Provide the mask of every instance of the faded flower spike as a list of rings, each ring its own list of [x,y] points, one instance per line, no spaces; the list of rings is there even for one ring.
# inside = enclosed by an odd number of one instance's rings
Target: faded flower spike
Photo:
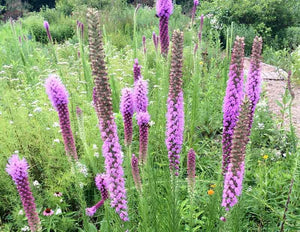
[[[24,209],[28,222],[30,228],[32,232],[39,231],[41,227],[40,224],[40,220],[36,211],[36,209],[35,200],[33,196],[29,185],[28,174],[28,170],[29,166],[25,158],[21,159],[18,157],[19,156],[15,154],[11,156],[12,157],[8,160],[8,164],[6,165],[6,169],[7,173],[11,176],[17,187]]]
[[[244,55],[244,38],[238,37],[237,35],[234,45],[232,54],[229,74],[229,78],[227,84],[226,94],[224,98],[223,111],[223,132],[222,139],[223,157],[222,164],[223,176],[227,172],[229,163],[230,163],[230,158],[232,139],[234,128],[238,117],[241,101],[242,103],[243,91],[243,85],[244,73],[243,69]]]
[[[105,60],[105,56],[102,39],[102,33],[100,29],[100,25],[98,12],[94,9],[89,9],[87,14],[88,22],[89,45],[91,65],[92,67],[92,73],[94,78],[95,88],[93,94],[94,105],[99,121],[101,136],[103,140],[102,152],[105,159],[105,165],[107,177],[107,183],[111,201],[111,205],[119,215],[122,220],[127,221],[129,220],[127,210],[126,193],[123,166],[122,168],[123,157],[117,131],[117,129],[113,113],[112,100],[112,95],[107,74]]]
[[[138,112],[136,117],[137,121],[137,123],[139,126],[139,156],[140,154],[139,159],[142,164],[146,163],[147,159],[148,144],[148,140],[149,126],[150,116],[148,112]]]
[[[170,164],[169,164],[171,172],[177,176],[179,168],[179,159],[183,141],[184,123],[184,107],[182,85],[182,74],[183,52],[183,33],[177,30],[173,34],[172,43],[173,41],[171,63],[169,91],[167,102],[167,116],[166,145],[167,147],[169,160]]]
[[[53,106],[56,110],[58,113],[60,123],[60,127],[62,131],[62,134],[64,142],[66,154],[69,156],[71,156],[76,160],[78,160],[78,158],[73,135],[70,123],[68,104],[68,94],[66,89],[59,78],[55,75],[49,75],[48,79],[47,79],[45,84],[46,92]]]
[[[132,141],[132,119],[134,111],[133,93],[132,89],[128,88],[124,88],[122,91],[122,94],[120,108],[120,112],[122,113],[124,124],[125,144],[126,145],[130,145]]]
[[[156,9],[157,15],[159,18],[159,28],[160,36],[159,34],[161,46],[161,51],[162,55],[166,56],[168,55],[169,43],[169,31],[168,27],[169,19],[170,16],[173,12],[173,7],[172,0],[157,0],[156,5]]]

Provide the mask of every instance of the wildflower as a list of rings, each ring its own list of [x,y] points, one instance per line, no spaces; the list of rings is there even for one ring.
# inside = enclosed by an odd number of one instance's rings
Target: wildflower
[[[148,103],[148,96],[147,98],[148,90],[148,85],[147,81],[146,81],[141,78],[135,83],[133,99],[134,101],[134,107],[136,112],[145,112],[147,111]]]
[[[226,218],[222,216],[221,218],[220,216],[220,220],[224,222],[226,222]]]
[[[131,163],[132,173],[133,177],[136,188],[139,191],[141,191],[141,180],[139,170],[138,164],[138,160],[137,158],[133,153],[132,156]]]
[[[153,32],[152,37],[154,45],[156,52],[157,52],[159,40],[159,37],[154,33],[156,32]]]
[[[96,158],[99,158],[99,153],[97,152],[95,152],[94,155]]]
[[[173,7],[172,0],[157,0],[156,3],[156,9],[157,15],[159,18],[159,28],[160,36],[159,34],[161,46],[161,54],[165,56],[166,57],[168,53],[169,45],[169,28],[168,30],[169,18],[170,16],[173,12]]]
[[[93,144],[93,150],[97,150],[98,148],[96,144]]]
[[[21,228],[22,229],[20,230],[25,232],[26,231],[30,231],[30,228],[27,226],[25,226]]]
[[[54,212],[51,208],[47,208],[43,211],[43,215],[46,216],[50,216],[54,214]]]
[[[201,45],[202,38],[202,34],[204,19],[204,15],[202,14],[200,18],[200,24],[198,36],[198,40],[200,45]]]
[[[124,88],[122,91],[122,95],[121,99],[120,110],[122,114],[123,118],[124,125],[125,143],[127,146],[131,144],[132,140],[132,119],[134,111],[134,108],[133,103],[134,105],[133,98],[133,94],[132,89],[128,88]]]
[[[268,159],[269,156],[268,155],[264,155],[263,158],[264,160]]]
[[[46,21],[44,21],[44,27],[46,30],[49,41],[52,42],[52,36],[51,36],[49,23]]]
[[[60,140],[58,139],[54,139],[53,142],[58,143],[60,143]]]
[[[50,128],[48,127],[46,127],[46,130],[50,130]]]
[[[63,214],[62,213],[62,212],[61,208],[58,208],[55,213],[55,215]]]
[[[139,159],[142,164],[146,163],[147,158],[148,142],[149,126],[150,116],[148,112],[138,112],[136,117],[137,119],[137,123],[139,126],[139,156],[140,154]]]
[[[59,127],[59,123],[58,122],[54,122],[52,126],[55,127]]]
[[[201,61],[198,63],[201,65],[203,65],[203,62]]]
[[[213,189],[209,189],[207,192],[208,195],[213,195],[215,193]]]
[[[194,2],[192,10],[192,26],[194,21],[194,20],[197,7],[199,4],[199,0],[194,0]]]
[[[165,140],[168,152],[169,161],[169,165],[171,172],[173,172],[175,176],[178,176],[179,164],[179,155],[181,151],[183,141],[184,123],[184,105],[183,101],[182,78],[182,68],[183,46],[183,33],[177,30],[173,34],[172,42],[173,42],[171,63],[169,91],[167,102],[167,112],[166,116],[167,120],[166,139]]]
[[[99,122],[101,135],[103,142],[102,152],[105,159],[105,166],[107,175],[107,182],[111,200],[111,205],[116,211],[123,221],[129,221],[128,217],[125,184],[123,166],[122,168],[123,157],[118,137],[116,124],[114,119],[112,101],[112,94],[110,89],[108,76],[106,71],[105,56],[102,39],[102,33],[99,27],[99,16],[97,11],[93,9],[89,9],[87,14],[88,24],[89,43],[90,57],[95,86],[95,90],[93,96],[95,107]]]
[[[222,165],[223,175],[225,175],[228,169],[228,166],[230,162],[229,157],[230,157],[233,133],[238,117],[241,101],[242,103],[243,91],[243,82],[244,76],[243,71],[244,49],[244,39],[237,36],[235,42],[233,50],[232,55],[229,74],[229,78],[227,84],[226,94],[224,98],[223,111],[223,127],[222,144],[223,156]]]
[[[215,188],[216,186],[216,184],[214,184],[210,185],[211,188]]]
[[[253,121],[253,117],[258,100],[259,101],[261,89],[260,84],[261,86],[261,60],[262,42],[262,38],[257,36],[256,35],[253,42],[251,58],[249,70],[245,87],[246,93],[251,103],[251,114],[249,128],[249,130],[252,126]],[[250,129],[249,132],[250,134]]]
[[[144,54],[146,54],[146,38],[144,35],[142,38],[143,48]]]
[[[37,213],[36,210],[35,200],[33,196],[29,185],[28,174],[28,170],[29,166],[25,158],[21,159],[18,157],[19,156],[15,154],[11,156],[12,157],[8,160],[8,164],[6,165],[6,169],[7,173],[11,176],[17,187],[24,209],[28,222],[31,231],[38,231],[40,228],[40,221]]]
[[[189,186],[193,192],[193,190],[195,182],[195,164],[196,156],[195,151],[191,148],[188,153],[187,163],[187,167],[188,181]]]
[[[11,125],[12,124],[15,123],[11,120],[9,121]]]
[[[24,211],[23,210],[19,210],[18,215],[23,215],[24,213]]]
[[[53,195],[56,197],[62,197],[62,193],[60,192],[55,192]]]
[[[83,164],[79,162],[76,163],[76,164],[79,172],[82,173],[86,178],[88,175],[88,170],[86,166],[86,165]]]
[[[40,187],[40,184],[36,179],[33,183],[34,186],[38,188]]]
[[[66,89],[59,78],[55,75],[49,75],[49,76],[45,83],[46,91],[51,102],[58,114],[60,123],[60,127],[62,131],[62,134],[64,142],[66,154],[69,156],[71,156],[76,160],[78,160],[78,158],[74,139],[70,123],[68,104],[68,94]]]
[[[29,117],[32,117],[34,115],[32,114],[28,114]]]
[[[38,107],[34,109],[33,112],[41,112],[42,110],[42,108]]]
[[[264,123],[258,123],[258,128],[260,129],[264,129]]]
[[[141,76],[141,67],[138,62],[138,59],[135,59],[134,61],[133,70],[134,78],[134,82],[136,82]]]

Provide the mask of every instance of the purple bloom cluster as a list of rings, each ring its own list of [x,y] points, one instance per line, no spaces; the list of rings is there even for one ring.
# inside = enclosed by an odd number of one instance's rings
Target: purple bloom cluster
[[[138,162],[138,158],[133,154],[132,153],[131,165],[133,178],[135,183],[135,185],[138,191],[141,191],[141,180],[139,171]]]
[[[251,101],[251,107],[252,115],[255,115],[254,114],[257,102],[259,101],[261,89],[260,90],[261,80],[261,58],[262,42],[262,38],[257,36],[254,39],[252,48],[252,52],[249,71],[245,88],[247,96],[248,96],[250,101]],[[253,118],[253,116],[252,116],[250,121],[249,130],[252,126]]]
[[[18,155],[15,154],[11,156],[11,157],[8,161],[6,168],[7,173],[11,176],[17,187],[24,209],[28,222],[31,231],[38,231],[40,228],[40,220],[36,211],[36,209],[35,200],[33,196],[29,185],[28,174],[28,169],[29,167],[27,162],[25,158],[21,159],[19,159]]]
[[[146,80],[144,80],[141,78],[135,83],[134,90],[134,107],[136,112],[145,112],[147,111],[148,103],[148,96],[147,98],[148,90],[148,84]]]
[[[97,174],[96,179],[95,177],[95,182],[97,187],[101,194],[102,199],[97,203],[93,206],[89,208],[86,208],[86,214],[89,216],[93,216],[97,210],[98,209],[104,204],[105,200],[107,200],[109,196],[108,192],[107,188],[108,189],[106,181],[106,176],[103,174]]]
[[[80,37],[82,41],[84,37],[84,24],[81,22],[77,20],[77,28],[80,32]]]
[[[135,59],[134,61],[133,70],[134,78],[134,82],[135,82],[141,78],[141,67],[138,62],[138,59]]]
[[[170,15],[173,13],[173,7],[172,0],[157,0],[156,4],[156,8],[157,16],[158,16],[160,20],[159,25],[161,48],[161,53],[165,56],[167,56],[169,47],[169,33],[168,24]]]
[[[177,176],[179,168],[179,159],[183,141],[184,123],[184,110],[183,101],[182,80],[183,46],[183,33],[176,30],[173,34],[172,43],[173,41],[171,63],[169,93],[167,103],[167,113],[166,117],[167,119],[166,140],[166,144],[168,152],[170,170]]]
[[[234,46],[232,54],[229,76],[229,81],[228,79],[227,85],[226,94],[224,98],[223,113],[224,113],[223,118],[223,138],[222,136],[223,154],[222,168],[224,176],[228,169],[228,168],[232,142],[232,138],[234,130],[235,125],[238,117],[240,106],[242,100],[243,94],[243,82],[244,74],[243,70],[244,54],[244,38],[239,37],[237,36]]]
[[[128,88],[124,88],[122,91],[122,95],[121,99],[120,110],[122,114],[124,123],[125,145],[130,145],[132,141],[132,119],[134,111],[133,102],[133,94],[132,89]]]
[[[196,156],[195,151],[191,148],[188,153],[187,162],[187,168],[188,182],[190,189],[193,190],[195,182],[195,166]]]
[[[52,42],[52,36],[51,36],[49,23],[46,21],[44,21],[44,27],[46,30],[47,35],[50,42]]]
[[[62,131],[62,134],[64,142],[66,154],[69,156],[71,156],[76,160],[78,160],[78,158],[74,139],[70,123],[68,104],[68,94],[66,89],[59,78],[55,75],[49,75],[48,79],[47,79],[45,84],[46,92],[53,106],[56,110],[58,113],[60,123],[60,127]]]
[[[192,10],[192,26],[194,21],[196,11],[197,9],[198,4],[199,6],[199,1],[198,0],[194,0],[194,2]]]

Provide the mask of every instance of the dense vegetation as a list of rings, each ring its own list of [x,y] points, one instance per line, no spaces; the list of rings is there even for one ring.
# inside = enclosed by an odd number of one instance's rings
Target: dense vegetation
[[[264,41],[263,58],[265,62],[279,64],[286,70],[292,70],[292,80],[299,79],[299,47],[299,3],[293,0],[283,5],[281,0],[265,2],[252,8],[253,1],[227,1],[221,4],[217,1],[202,2],[196,13],[195,23],[191,25],[191,20],[187,6],[192,4],[175,5],[169,24],[171,37],[174,29],[180,29],[184,33],[183,54],[183,83],[185,118],[184,140],[180,157],[180,169],[175,191],[170,175],[168,153],[165,143],[166,117],[166,106],[169,84],[170,54],[166,59],[156,50],[152,40],[152,32],[159,34],[155,9],[148,6],[141,6],[136,12],[134,7],[123,2],[103,3],[100,7],[96,1],[58,1],[55,9],[43,8],[39,13],[31,12],[23,18],[0,24],[0,178],[0,231],[25,231],[27,223],[16,187],[5,170],[8,158],[14,153],[26,158],[29,164],[29,180],[44,231],[148,231],[279,231],[284,220],[286,231],[300,231],[300,207],[299,152],[293,126],[272,114],[267,107],[267,100],[263,91],[255,113],[250,142],[247,147],[243,193],[238,203],[226,216],[227,222],[219,220],[226,213],[222,205],[223,177],[221,173],[222,153],[223,102],[228,77],[232,46],[236,35],[245,36],[245,52],[250,55],[254,35],[261,35]],[[123,165],[125,172],[126,187],[130,221],[123,223],[107,201],[92,218],[85,215],[85,209],[97,203],[102,198],[94,183],[95,174],[105,172],[104,161],[101,149],[103,144],[99,131],[97,115],[92,103],[93,82],[89,56],[86,13],[88,5],[100,8],[100,17],[108,75],[112,92],[113,110],[124,157]],[[142,194],[135,188],[130,165],[131,155],[139,152],[139,129],[134,116],[133,142],[130,148],[124,144],[124,124],[119,108],[122,88],[133,86],[133,67],[135,57],[139,62],[143,78],[149,82],[149,113],[151,117],[149,132],[148,163],[141,169],[143,190]],[[57,113],[53,108],[45,91],[45,79],[52,73],[59,75],[69,94],[69,105],[71,125],[75,137],[76,147],[79,157],[79,163],[71,163],[65,153]],[[190,194],[187,183],[187,154],[191,147],[196,151],[196,179],[194,195]],[[193,49],[198,39],[198,31],[201,13],[205,14],[201,45],[195,54]],[[283,98],[279,100],[283,114],[287,114],[292,98],[287,90]],[[85,140],[82,136],[81,123],[76,114],[76,106],[82,108]],[[53,43],[50,42],[43,24],[45,20],[49,22]],[[51,208],[55,213],[50,216],[42,215],[46,208]],[[77,20],[83,23],[84,31],[82,36]],[[146,39],[146,53],[141,40],[144,35]],[[295,180],[292,191],[289,195],[291,180]],[[286,208],[287,197],[291,200]],[[283,219],[285,209],[287,217]]]

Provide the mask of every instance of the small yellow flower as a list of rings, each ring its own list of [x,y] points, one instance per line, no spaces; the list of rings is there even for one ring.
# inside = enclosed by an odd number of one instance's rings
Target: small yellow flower
[[[203,62],[201,61],[198,63],[201,65],[203,65]]]
[[[265,159],[268,159],[268,155],[264,155],[263,158],[263,159],[267,160]]]
[[[209,189],[207,193],[209,195],[213,195],[214,194],[214,190],[210,189]]]
[[[210,185],[211,188],[215,188],[216,186],[216,184],[214,184]]]

